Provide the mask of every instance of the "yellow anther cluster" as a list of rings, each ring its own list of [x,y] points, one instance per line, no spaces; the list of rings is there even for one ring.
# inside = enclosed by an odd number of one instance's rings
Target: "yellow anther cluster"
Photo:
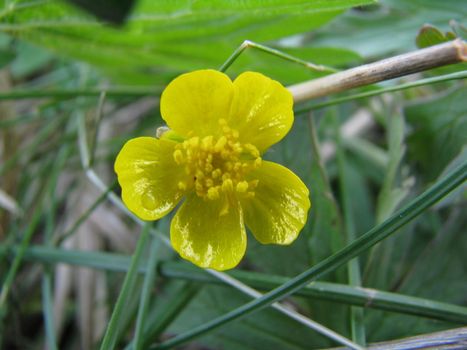
[[[258,184],[258,180],[254,180],[246,181],[246,174],[252,170],[258,168],[261,164],[260,154],[257,148],[251,144],[241,144],[238,140],[239,136],[238,131],[231,129],[222,118],[219,122],[223,135],[216,139],[212,136],[198,137],[192,137],[177,145],[173,154],[174,159],[177,164],[185,166],[185,170],[190,179],[188,183],[182,182],[178,182],[178,187],[182,190],[193,187],[198,196],[212,200],[220,198],[220,194],[234,191],[241,195],[250,196],[254,196],[254,190]]]

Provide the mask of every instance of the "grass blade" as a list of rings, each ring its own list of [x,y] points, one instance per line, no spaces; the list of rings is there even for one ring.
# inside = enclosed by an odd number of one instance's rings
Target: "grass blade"
[[[352,193],[348,169],[348,165],[345,152],[342,141],[340,127],[336,116],[334,116],[334,121],[337,144],[337,159],[341,193],[342,209],[344,220],[344,225],[347,236],[347,241],[352,242],[357,238],[356,233],[354,218],[352,211]],[[352,340],[361,345],[366,346],[366,334],[364,322],[364,316],[363,309],[352,306],[350,309],[350,325],[352,337]],[[350,285],[352,286],[361,287],[361,279],[359,258],[357,257],[348,261],[348,280]]]
[[[100,348],[102,350],[114,349],[118,340],[119,332],[118,327],[121,315],[134,287],[138,273],[138,267],[141,256],[146,245],[146,243],[150,230],[150,224],[146,224],[142,231],[141,236],[140,236],[133,256],[131,260],[130,266],[126,275],[109,322]]]
[[[343,284],[323,282],[313,282],[295,293],[296,296],[325,300],[364,307],[379,309],[463,324],[467,323],[467,307],[460,306],[396,293],[391,293],[369,288],[357,288]],[[130,257],[114,253],[92,252],[59,249],[40,246],[32,246],[27,248],[24,256],[25,260],[50,264],[62,263],[117,272],[127,272],[131,261]],[[193,282],[223,284],[223,282],[203,270],[182,262],[164,262],[159,264],[159,272],[163,277],[181,279]],[[273,289],[289,281],[288,277],[279,276],[247,271],[233,271],[228,274],[256,289],[265,291]],[[9,253],[14,256],[17,247],[10,248],[0,247],[0,257],[3,257]],[[138,273],[146,273],[146,267],[139,266]],[[164,318],[161,313],[154,322],[158,324]],[[178,303],[181,292],[171,305]],[[155,334],[151,332],[151,339],[155,339],[159,333]],[[152,326],[145,327],[152,330]],[[179,290],[185,291],[185,287]]]
[[[158,337],[186,307],[189,302],[196,296],[200,288],[199,284],[196,284],[192,282],[188,282],[182,284],[176,293],[176,297],[171,298],[171,302],[167,303],[157,316],[148,319],[145,328],[142,348],[147,349]]]
[[[51,271],[49,270],[45,272],[45,273],[42,279],[42,296],[43,310],[45,325],[45,330],[47,349],[54,350],[58,350],[57,344],[57,340],[55,334],[55,330],[53,314],[53,303],[52,284]]]
[[[137,318],[134,337],[133,341],[135,350],[144,349],[143,342],[143,331],[146,318],[147,311],[149,304],[149,299],[151,294],[151,290],[153,286],[156,267],[157,261],[157,253],[159,244],[159,240],[152,238],[152,242],[150,248],[150,253],[145,276],[143,288],[142,289],[140,303]]]

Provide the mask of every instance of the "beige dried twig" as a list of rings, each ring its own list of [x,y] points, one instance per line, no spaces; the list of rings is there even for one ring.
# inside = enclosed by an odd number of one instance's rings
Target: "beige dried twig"
[[[413,337],[378,343],[372,344],[368,347],[368,350],[392,350],[415,349],[432,349],[443,350],[466,349],[467,339],[467,327],[463,327],[429,334],[425,334]],[[344,348],[334,348],[331,350],[344,350]]]
[[[372,63],[360,66],[320,78],[297,84],[287,87],[294,97],[294,102],[297,103],[362,86],[411,74],[446,65],[467,61],[467,43],[460,39],[457,39],[452,41],[412,52],[403,54]]]

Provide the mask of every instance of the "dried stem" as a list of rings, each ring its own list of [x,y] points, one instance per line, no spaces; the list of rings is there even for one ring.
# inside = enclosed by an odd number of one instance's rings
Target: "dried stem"
[[[321,78],[289,86],[288,88],[293,94],[295,103],[302,102],[311,99],[343,91],[362,86],[411,74],[446,65],[467,61],[467,44],[459,38],[452,41],[423,49],[389,58],[340,72]]]
[[[465,349],[465,345],[467,344],[467,327],[463,327],[429,334],[424,334],[419,336],[374,344],[368,347],[369,350],[383,350],[406,349],[436,349],[440,350],[459,349]],[[333,350],[344,350],[344,348],[333,348]]]

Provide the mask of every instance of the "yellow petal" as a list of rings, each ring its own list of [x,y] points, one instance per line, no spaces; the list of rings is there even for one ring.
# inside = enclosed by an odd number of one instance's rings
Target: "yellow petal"
[[[242,200],[242,206],[246,224],[251,230],[253,234],[260,243],[267,244],[271,243],[278,244],[289,244],[294,241],[305,224],[307,220],[308,211],[310,207],[309,192],[306,186],[295,174],[285,167],[275,163],[263,161],[261,167],[251,173],[251,176],[259,180],[254,197]]]
[[[271,79],[259,73],[251,72],[245,72],[236,78],[234,82],[234,96],[228,124],[239,131],[240,139],[243,143],[250,143],[256,146],[262,154],[269,147],[280,140],[287,134],[291,127],[294,119],[293,110],[293,99],[291,93],[278,82]]]
[[[149,137],[140,137],[129,140],[123,147],[117,157],[114,168],[118,176],[118,180],[122,190],[122,199],[126,206],[135,214],[143,220],[156,220],[165,215],[177,205],[184,193],[179,187],[178,183],[186,181],[186,175],[184,169],[177,165],[172,157],[176,143],[172,141],[160,140]]]
[[[168,126],[178,134],[186,137],[191,136],[190,132],[195,135],[201,137],[211,135],[215,136],[219,135],[220,130],[219,119],[228,117],[233,93],[233,84],[229,77],[223,73],[213,70],[199,70],[181,75],[172,81],[166,88],[161,97],[161,113]]]
[[[246,248],[246,234],[241,209],[237,200],[231,200],[227,209],[223,200],[204,200],[193,193],[182,205],[172,220],[170,232],[172,247],[184,258],[201,267],[222,270],[233,268],[238,264],[244,255]]]

